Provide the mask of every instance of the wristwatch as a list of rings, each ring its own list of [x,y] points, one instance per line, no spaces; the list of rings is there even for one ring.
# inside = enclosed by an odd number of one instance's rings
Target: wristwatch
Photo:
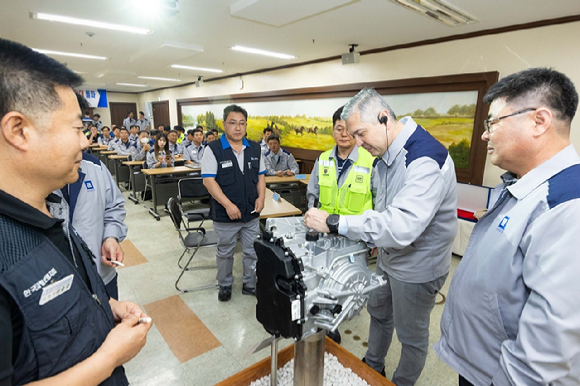
[[[337,234],[338,234],[338,228],[340,217],[338,214],[332,214],[327,217],[326,221],[326,225],[328,226],[330,233]]]

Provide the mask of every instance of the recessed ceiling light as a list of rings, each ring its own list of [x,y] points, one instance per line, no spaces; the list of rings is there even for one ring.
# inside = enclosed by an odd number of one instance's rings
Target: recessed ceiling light
[[[476,19],[469,16],[453,6],[440,0],[424,0],[420,1],[412,0],[390,0],[398,5],[403,6],[451,27],[460,26],[476,22]]]
[[[84,27],[92,27],[127,32],[146,35],[152,33],[152,31],[148,29],[123,25],[109,23],[86,19],[82,19],[58,15],[35,12],[30,12],[30,17],[34,19],[52,21],[76,25],[80,25]]]
[[[116,85],[124,86],[137,87],[148,87],[148,85],[140,84],[123,83],[116,83]]]
[[[207,68],[198,67],[194,67],[181,65],[174,64],[169,67],[176,68],[192,70],[207,72],[220,73],[224,72],[222,71],[224,70]]]
[[[88,72],[87,72],[72,70],[74,73],[79,74],[88,74]]]
[[[295,59],[295,57],[296,56],[279,53],[272,52],[259,49],[251,48],[240,46],[234,46],[230,49],[237,51],[268,56],[284,59]]]
[[[159,77],[151,77],[143,76],[139,76],[136,78],[145,79],[155,80],[166,81],[177,82],[181,82],[181,80],[180,79],[176,79]]]
[[[32,48],[34,50],[40,53],[42,53],[48,55],[55,55],[66,56],[82,58],[88,59],[103,60],[107,60],[110,58],[106,57],[98,56],[82,54],[74,53],[62,52],[49,50]]]

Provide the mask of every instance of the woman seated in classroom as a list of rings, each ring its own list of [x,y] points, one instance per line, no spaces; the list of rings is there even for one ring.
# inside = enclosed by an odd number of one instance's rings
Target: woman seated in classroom
[[[166,134],[160,133],[157,137],[155,141],[154,147],[147,156],[147,165],[149,169],[157,168],[174,167],[174,157],[169,148],[168,140]]]

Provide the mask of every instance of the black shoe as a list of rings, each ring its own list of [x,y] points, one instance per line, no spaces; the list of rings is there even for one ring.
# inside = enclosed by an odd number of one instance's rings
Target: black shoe
[[[231,299],[232,287],[233,286],[220,286],[220,288],[218,296],[218,300],[221,301],[228,301]]]
[[[242,293],[244,295],[248,295],[256,297],[256,292],[255,288],[248,287],[246,284],[243,284]]]
[[[329,331],[331,330],[327,330],[326,335],[331,339],[338,344],[342,343],[341,342],[341,336],[339,331],[337,330],[334,332]]]
[[[379,372],[380,374],[381,375],[386,378],[385,368],[383,366],[383,369]],[[366,364],[366,359],[364,356],[362,359],[362,362]]]

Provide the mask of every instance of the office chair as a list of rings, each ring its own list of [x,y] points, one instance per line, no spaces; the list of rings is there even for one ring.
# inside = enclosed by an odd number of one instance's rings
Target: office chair
[[[217,234],[213,231],[207,231],[203,228],[199,227],[189,227],[184,219],[184,216],[175,198],[171,197],[168,201],[168,207],[170,216],[175,228],[179,235],[181,244],[185,248],[178,261],[178,265],[182,269],[180,274],[175,283],[175,288],[179,291],[183,293],[191,292],[199,290],[219,287],[217,284],[200,286],[191,288],[183,289],[179,287],[179,283],[183,275],[186,271],[194,271],[204,269],[218,268],[216,265],[196,266],[190,267],[190,264],[198,250],[203,247],[215,247],[218,242]],[[182,259],[192,248],[194,250],[186,264],[183,266],[180,265]]]

